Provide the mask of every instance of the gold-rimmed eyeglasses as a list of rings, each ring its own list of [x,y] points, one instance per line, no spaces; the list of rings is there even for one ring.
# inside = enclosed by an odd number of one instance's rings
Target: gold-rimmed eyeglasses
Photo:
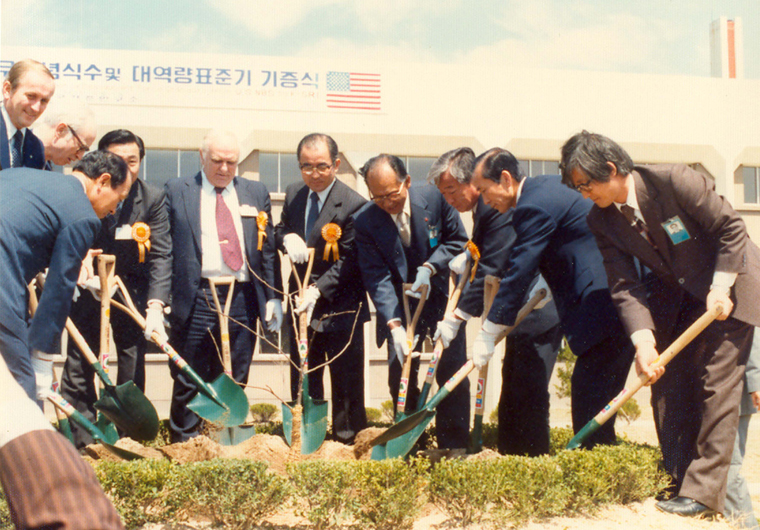
[[[87,153],[89,151],[89,147],[82,141],[75,131],[71,126],[67,124],[67,127],[73,136],[76,141],[78,145],[78,149],[77,152]]]

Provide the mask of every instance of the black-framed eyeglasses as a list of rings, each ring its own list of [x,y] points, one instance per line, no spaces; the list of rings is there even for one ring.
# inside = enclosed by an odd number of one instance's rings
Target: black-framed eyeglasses
[[[310,175],[316,172],[322,175],[327,175],[333,166],[333,164],[328,164],[322,163],[315,166],[307,164],[300,165],[300,169],[303,174]]]
[[[89,147],[81,140],[75,131],[71,126],[67,124],[67,127],[75,139],[78,144],[78,148],[77,152],[87,153],[89,151]]]
[[[579,192],[590,192],[592,187],[593,179],[589,178],[586,182],[576,185],[573,186],[574,189]]]
[[[404,183],[402,183],[398,189],[394,191],[384,195],[380,196],[373,196],[370,191],[370,199],[376,203],[381,203],[387,200],[391,200],[399,197],[404,187]]]

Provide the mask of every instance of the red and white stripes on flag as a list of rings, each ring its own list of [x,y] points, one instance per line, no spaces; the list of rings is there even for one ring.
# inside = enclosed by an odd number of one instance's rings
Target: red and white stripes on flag
[[[326,104],[328,108],[343,109],[368,110],[377,111],[381,110],[381,74],[346,72],[331,72],[327,72],[326,85],[327,90],[326,99]]]

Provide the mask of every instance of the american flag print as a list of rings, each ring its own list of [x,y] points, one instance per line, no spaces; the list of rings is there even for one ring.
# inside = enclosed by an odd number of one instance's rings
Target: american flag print
[[[326,78],[326,104],[328,108],[381,111],[381,75],[369,73],[343,72],[328,71]]]

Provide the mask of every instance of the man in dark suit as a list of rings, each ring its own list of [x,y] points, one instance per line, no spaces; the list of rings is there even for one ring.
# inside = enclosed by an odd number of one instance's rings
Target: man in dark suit
[[[429,286],[428,298],[415,331],[421,338],[433,334],[434,326],[443,316],[447,300],[449,263],[454,256],[462,251],[467,238],[459,215],[433,186],[410,187],[412,181],[399,157],[383,154],[370,159],[360,171],[366,182],[372,201],[355,214],[355,228],[358,258],[365,287],[377,310],[377,347],[388,341],[390,392],[396,404],[403,361],[411,352],[407,343],[402,300],[402,283],[414,282],[412,290],[416,292],[424,283]],[[467,447],[469,430],[469,380],[464,380],[437,408],[436,432],[439,448],[462,449]],[[437,373],[437,380],[440,386],[466,362],[465,333],[460,332],[443,353]],[[417,358],[413,362],[408,389],[406,410],[414,410],[418,400],[417,375],[420,363]]]
[[[277,248],[287,254],[296,265],[296,273],[302,278],[305,273],[308,248],[314,248],[315,254],[311,277],[306,280],[307,290],[305,296],[291,314],[289,325],[293,326],[292,314],[305,311],[310,315],[308,337],[310,370],[329,360],[332,395],[332,428],[335,439],[344,443],[352,443],[356,433],[367,427],[364,399],[364,341],[363,324],[369,320],[368,304],[357,263],[352,215],[366,202],[360,195],[335,177],[341,163],[336,142],[328,135],[314,133],[306,136],[299,143],[297,153],[303,181],[288,186],[280,221],[275,228]],[[300,362],[294,334],[290,333],[290,354],[295,366],[291,366],[291,394],[294,400],[298,392],[299,372],[296,367]],[[309,393],[315,399],[323,399],[323,368],[309,373]],[[291,273],[288,292],[297,293],[297,282]]]
[[[3,287],[0,291],[0,350],[11,372],[30,397],[45,394],[52,382],[52,353],[56,348],[69,311],[82,260],[93,243],[100,227],[100,219],[113,212],[129,191],[126,166],[120,158],[109,153],[98,151],[82,159],[73,167],[73,174],[51,179],[50,173],[26,168],[4,170],[0,179],[0,283]],[[46,286],[34,317],[28,326],[28,282],[48,267]]]
[[[117,350],[117,385],[132,381],[143,391],[145,387],[145,355],[150,335],[154,330],[165,337],[163,308],[168,305],[171,282],[171,245],[168,216],[165,205],[165,192],[139,179],[139,171],[145,151],[142,139],[129,131],[120,129],[109,132],[100,139],[98,148],[119,155],[129,167],[130,192],[126,199],[118,208],[116,214],[105,218],[94,247],[116,257],[115,272],[123,281],[137,307],[146,309],[146,327],[145,332],[127,315],[120,311],[111,311],[112,334]],[[70,340],[60,391],[64,398],[92,421],[96,416],[94,405],[96,398],[93,369]],[[72,307],[72,319],[89,345],[99,344],[100,314],[100,302],[88,293],[83,293]],[[92,442],[91,435],[74,424],[72,429],[77,447],[82,447]],[[99,292],[99,281],[95,278],[94,292]]]
[[[43,113],[55,90],[54,77],[42,63],[29,59],[25,59],[14,64],[8,72],[2,86],[3,104],[0,108],[1,119],[0,124],[0,170],[15,167],[27,167],[41,169],[45,166],[45,154],[43,144],[28,128]]]
[[[562,337],[555,305],[549,298],[538,307],[507,337],[506,351],[502,369],[502,389],[498,409],[498,449],[503,454],[538,456],[549,452],[549,382]],[[428,174],[428,181],[437,186],[448,203],[462,213],[472,211],[473,221],[472,241],[478,248],[480,257],[475,265],[475,274],[471,281],[466,283],[455,311],[439,322],[434,340],[441,338],[446,348],[463,323],[483,312],[484,279],[490,274],[502,278],[516,237],[512,222],[512,212],[501,213],[485,204],[483,198],[471,182],[475,156],[471,149],[464,147],[447,152],[434,162]],[[459,274],[464,272],[466,261],[472,257],[466,252],[456,257],[450,264],[451,269]],[[532,287],[546,285],[536,272]],[[525,301],[531,297],[529,291]]]
[[[477,366],[483,365],[493,353],[495,339],[506,326],[513,325],[537,268],[545,279],[555,300],[561,328],[577,360],[571,381],[571,392],[573,427],[576,433],[623,388],[634,354],[633,347],[614,311],[601,256],[585,219],[592,204],[563,186],[558,176],[525,177],[519,164],[513,155],[504,149],[494,148],[480,155],[476,160],[472,183],[484,198],[484,202],[503,213],[512,210],[512,222],[516,236],[495,301],[475,343],[473,358]],[[583,446],[590,447],[599,443],[615,444],[614,417],[586,440]]]
[[[726,200],[714,191],[714,182],[684,165],[635,166],[626,152],[609,138],[584,131],[570,138],[563,147],[561,167],[564,181],[595,202],[587,218],[602,253],[617,310],[636,347],[636,371],[647,375],[652,386],[652,404],[666,470],[672,475],[677,497],[657,503],[659,510],[689,516],[701,516],[713,510],[723,511],[727,475],[736,434],[744,368],[750,350],[754,326],[760,325],[760,250],[749,240],[744,223]],[[701,332],[666,368],[650,366],[658,354],[702,314],[719,303],[724,308],[718,319]],[[637,264],[646,267],[649,272],[642,275]]]
[[[4,361],[0,356],[0,423],[3,427],[0,431],[0,479],[10,510],[10,516],[15,528],[32,530],[54,528],[119,530],[124,528],[118,514],[102,489],[92,468],[63,436],[55,431],[40,409],[28,397],[10,373]]]
[[[207,278],[228,274],[236,278],[230,313],[229,335],[233,377],[238,383],[247,384],[256,337],[243,326],[256,330],[257,319],[265,321],[270,332],[279,329],[282,317],[281,301],[274,291],[275,277],[280,274],[272,226],[270,198],[265,186],[258,182],[236,177],[239,149],[236,137],[230,132],[210,131],[204,139],[200,152],[202,170],[197,175],[167,182],[166,189],[173,252],[172,281],[171,343],[197,373],[206,381],[214,380],[223,370],[217,351],[219,321]],[[170,417],[170,426],[173,442],[184,441],[199,434],[200,418],[186,406],[196,392],[196,386],[172,365],[174,384]],[[220,295],[226,298],[226,287],[221,287]]]

